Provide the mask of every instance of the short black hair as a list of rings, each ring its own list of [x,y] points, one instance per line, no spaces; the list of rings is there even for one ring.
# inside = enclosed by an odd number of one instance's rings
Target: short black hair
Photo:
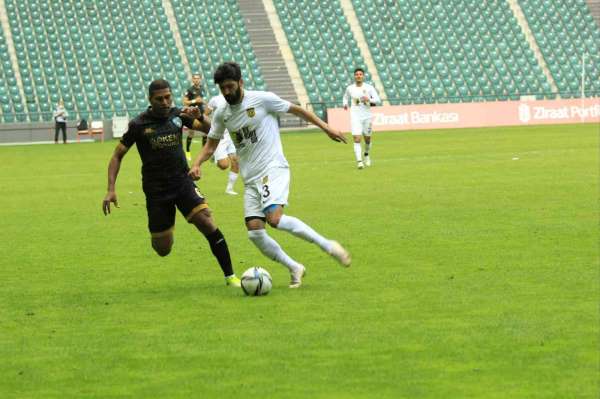
[[[355,69],[353,73],[355,74],[355,73],[359,71],[363,73],[364,74],[365,72],[363,68],[359,67]]]
[[[217,68],[214,74],[213,78],[216,85],[218,85],[226,80],[232,79],[230,80],[238,81],[242,78],[240,66],[234,62],[224,62]]]
[[[168,89],[171,90],[171,86],[170,86],[169,82],[163,79],[157,79],[153,81],[149,85],[148,89],[148,93],[149,97],[152,97],[152,94],[156,91],[164,89]]]

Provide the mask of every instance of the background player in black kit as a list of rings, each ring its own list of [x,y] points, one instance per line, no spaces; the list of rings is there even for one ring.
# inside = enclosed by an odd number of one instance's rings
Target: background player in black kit
[[[194,106],[199,108],[202,113],[204,112],[204,90],[201,83],[201,75],[196,73],[192,75],[192,86],[189,87],[184,95],[183,100],[183,104],[186,106]],[[194,137],[194,129],[188,129],[188,135],[186,141],[186,157],[188,161],[191,161],[191,156],[190,149],[193,137]],[[203,139],[203,145],[206,141],[206,137],[204,134]]]
[[[110,214],[110,202],[118,207],[115,185],[122,160],[132,145],[136,143],[142,162],[142,183],[145,196],[152,247],[161,257],[170,254],[173,243],[173,231],[175,220],[175,208],[179,209],[189,223],[193,223],[209,242],[211,250],[223,271],[227,285],[240,286],[240,281],[234,273],[227,244],[222,234],[215,224],[204,198],[188,174],[189,170],[181,144],[183,126],[207,132],[211,126],[198,108],[186,108],[182,110],[172,107],[172,95],[169,83],[161,79],[152,82],[149,87],[149,99],[151,106],[131,121],[127,131],[115,149],[108,166],[108,186],[107,193],[103,201],[103,211],[105,215]]]

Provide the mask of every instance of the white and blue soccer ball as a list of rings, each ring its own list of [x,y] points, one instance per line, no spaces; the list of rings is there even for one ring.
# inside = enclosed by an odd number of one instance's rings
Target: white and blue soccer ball
[[[241,277],[241,287],[245,294],[251,296],[260,296],[267,295],[271,291],[272,285],[272,278],[268,271],[261,267],[253,267],[246,270]]]

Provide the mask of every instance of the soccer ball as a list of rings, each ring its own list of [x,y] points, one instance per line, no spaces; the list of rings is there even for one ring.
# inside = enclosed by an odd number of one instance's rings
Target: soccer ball
[[[271,291],[272,285],[272,278],[268,271],[260,267],[253,267],[246,270],[241,277],[241,287],[245,294],[251,296],[258,296],[267,295]]]

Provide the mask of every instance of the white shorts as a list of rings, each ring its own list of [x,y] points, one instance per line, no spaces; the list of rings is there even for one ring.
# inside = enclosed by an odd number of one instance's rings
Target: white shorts
[[[221,139],[213,155],[215,162],[227,158],[229,154],[235,154],[236,152],[235,146],[233,142],[229,136],[224,137],[226,138]]]
[[[356,117],[351,117],[351,129],[352,135],[356,135],[371,136],[372,128],[372,119],[371,117],[363,119]]]
[[[246,218],[256,216],[261,217],[265,217],[264,209],[273,204],[280,205],[287,205],[288,195],[289,195],[290,171],[288,168],[275,168],[269,170],[266,176],[245,185],[244,194],[244,215]]]

